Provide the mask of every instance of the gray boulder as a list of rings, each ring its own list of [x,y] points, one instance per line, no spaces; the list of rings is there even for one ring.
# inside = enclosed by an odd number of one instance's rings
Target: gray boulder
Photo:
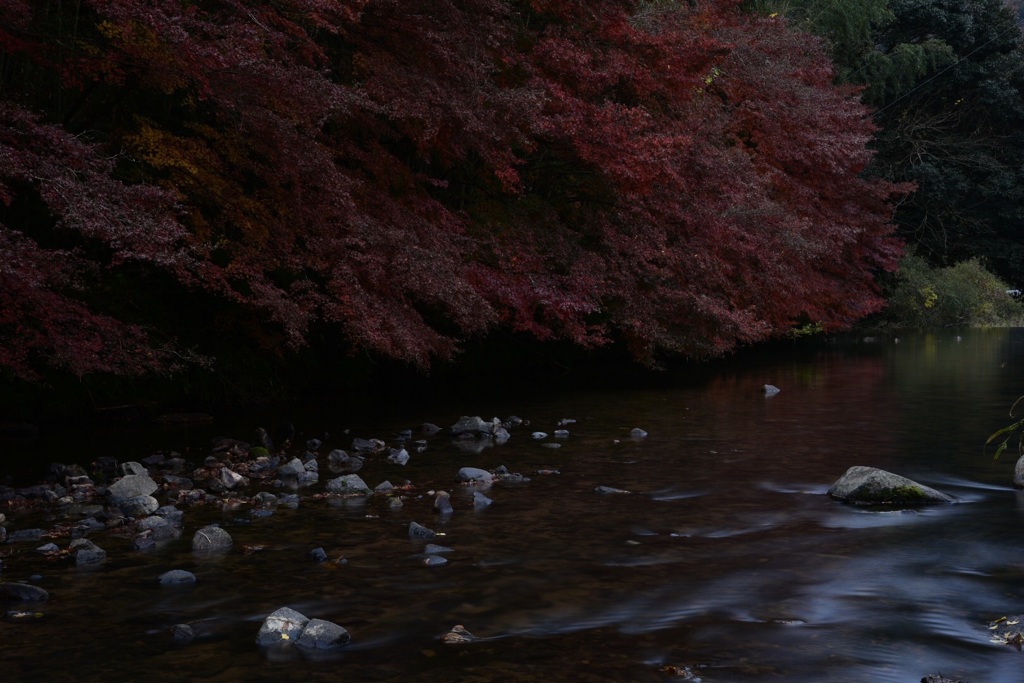
[[[158,501],[150,495],[142,495],[132,497],[120,502],[119,507],[121,511],[126,517],[137,518],[142,518],[147,517],[156,511],[160,506]]]
[[[351,637],[347,630],[332,622],[314,618],[308,621],[302,631],[296,643],[301,648],[320,650],[328,650],[344,646],[350,642]]]
[[[449,428],[449,433],[453,436],[459,437],[464,435],[473,437],[493,434],[495,425],[494,422],[497,421],[500,427],[500,421],[494,420],[489,422],[484,420],[478,416],[462,416],[456,423]]]
[[[860,505],[904,505],[957,502],[954,497],[918,483],[907,478],[876,468],[861,466],[852,466],[829,490],[827,494],[838,500]]]
[[[147,496],[158,490],[159,486],[152,478],[144,474],[133,474],[122,477],[108,487],[108,492],[113,503],[118,504],[130,498],[141,496]]]
[[[326,484],[326,490],[330,493],[345,495],[370,495],[372,492],[365,482],[357,474],[349,474],[330,480]]]

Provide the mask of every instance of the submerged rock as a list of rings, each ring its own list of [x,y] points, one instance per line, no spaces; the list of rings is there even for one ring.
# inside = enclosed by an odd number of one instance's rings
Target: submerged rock
[[[160,585],[183,585],[194,584],[196,581],[196,576],[191,572],[184,570],[170,570],[160,575],[159,580]]]
[[[828,491],[828,495],[838,500],[859,505],[904,505],[957,502],[954,497],[918,483],[907,478],[876,468],[861,466],[852,466]]]
[[[49,596],[48,592],[44,589],[30,584],[14,582],[0,582],[0,598],[4,598],[21,601],[44,601],[48,600]]]
[[[761,390],[766,397],[770,397],[780,393],[781,390],[776,386],[769,384],[765,384]]]

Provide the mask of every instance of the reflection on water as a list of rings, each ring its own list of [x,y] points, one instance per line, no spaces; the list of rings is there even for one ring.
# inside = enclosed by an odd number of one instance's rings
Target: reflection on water
[[[268,680],[657,681],[672,678],[666,667],[689,668],[705,681],[913,681],[933,672],[977,682],[1021,680],[1021,653],[989,642],[988,620],[1024,611],[1024,497],[1011,488],[1013,457],[995,462],[980,446],[1024,388],[1022,335],[1019,331],[988,330],[834,342],[812,354],[798,352],[739,362],[699,383],[669,388],[548,396],[512,405],[430,407],[415,419],[450,424],[462,413],[517,414],[532,421],[504,445],[466,454],[439,437],[404,467],[372,459],[359,474],[370,484],[411,481],[415,488],[402,509],[392,512],[376,501],[326,501],[306,491],[299,507],[254,520],[241,508],[187,508],[185,535],[148,553],[132,552],[121,538],[95,537],[110,555],[104,567],[88,572],[45,560],[23,544],[4,546],[4,580],[35,580],[53,595],[41,619],[0,621],[0,659],[6,680]],[[831,501],[824,492],[852,464],[893,470],[957,496],[959,504],[908,511],[867,511]],[[252,644],[263,616],[284,605],[347,627],[354,641],[339,659],[270,661]],[[490,488],[493,506],[474,511],[471,491],[452,484],[456,470],[467,465],[537,474],[526,484]],[[221,557],[196,557],[189,551],[192,532],[215,520],[235,537],[234,550]],[[444,566],[423,566],[423,544],[407,537],[411,520],[438,530],[451,552]],[[568,417],[578,419],[559,449],[544,448],[528,435]],[[188,569],[199,577],[194,587],[160,588],[155,577],[172,568]],[[453,649],[438,639],[457,623],[482,639]],[[165,629],[183,621],[192,624],[198,639],[175,647]],[[451,490],[454,515],[437,517],[429,489]],[[312,563],[306,553],[317,545],[348,564]],[[386,438],[404,426],[381,420],[381,432],[348,435]],[[329,414],[303,429],[338,431]],[[783,389],[768,399],[758,389],[767,382]],[[625,489],[629,494],[599,495],[598,485]],[[627,432],[638,425],[651,434],[632,441]]]

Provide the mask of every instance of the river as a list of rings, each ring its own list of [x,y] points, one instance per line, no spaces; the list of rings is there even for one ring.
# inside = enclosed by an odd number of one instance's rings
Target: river
[[[507,443],[472,453],[436,436],[403,467],[372,457],[358,474],[370,485],[411,482],[403,507],[393,511],[379,500],[319,498],[329,474],[322,464],[320,484],[300,491],[301,504],[260,519],[249,515],[250,505],[185,507],[183,536],[141,553],[123,538],[101,534],[90,537],[108,552],[106,563],[90,571],[47,559],[24,543],[0,545],[4,581],[30,581],[50,591],[50,601],[29,606],[42,616],[0,620],[0,670],[4,681],[390,681],[663,681],[695,676],[706,683],[747,681],[907,683],[935,673],[976,683],[1024,680],[1024,655],[1015,648],[990,642],[989,621],[1024,612],[1024,494],[1011,488],[1015,451],[994,460],[983,441],[1009,420],[1007,409],[1024,390],[1024,331],[995,329],[847,338],[721,364],[695,381],[662,382],[655,388],[546,392],[537,396],[437,401],[360,426],[321,404],[294,420],[303,431],[330,431],[320,456],[357,438],[384,438],[426,421],[448,426],[464,414],[524,418]],[[954,495],[960,502],[910,511],[868,510],[835,502],[825,492],[853,464],[881,467]],[[266,654],[253,644],[263,618],[283,605],[347,628],[353,641],[340,655],[326,659]],[[139,460],[158,448],[177,448],[198,463],[207,454],[208,430],[80,439],[73,451],[84,462],[104,454]],[[497,484],[485,492],[494,504],[474,511],[470,490],[453,482],[459,467],[500,467],[531,477],[525,484]],[[235,538],[232,551],[217,557],[196,556],[190,548],[194,530],[212,521],[221,524]],[[422,542],[408,538],[413,520],[443,534],[434,540],[452,548],[443,566],[425,566]],[[68,443],[3,441],[4,453],[67,461]],[[194,572],[195,586],[162,588],[156,577],[173,568]],[[440,638],[458,623],[480,639],[458,647],[442,644]],[[455,513],[443,518],[433,510],[431,490],[450,490]],[[193,625],[195,641],[176,646],[166,629],[181,622]],[[568,437],[532,440],[531,431],[552,432],[567,418]],[[24,520],[8,513],[7,528],[62,521],[57,517]],[[307,553],[317,546],[346,563],[313,563]],[[767,398],[759,389],[768,382],[782,391]],[[647,438],[629,438],[635,426],[648,431]],[[599,495],[599,485],[630,492]],[[233,426],[249,435],[258,423]]]

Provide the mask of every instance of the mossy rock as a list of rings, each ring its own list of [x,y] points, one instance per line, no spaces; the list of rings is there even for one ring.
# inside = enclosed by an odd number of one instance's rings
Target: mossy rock
[[[954,497],[918,483],[905,477],[872,467],[853,466],[829,489],[828,494],[833,498],[858,505],[914,505],[957,502]]]

